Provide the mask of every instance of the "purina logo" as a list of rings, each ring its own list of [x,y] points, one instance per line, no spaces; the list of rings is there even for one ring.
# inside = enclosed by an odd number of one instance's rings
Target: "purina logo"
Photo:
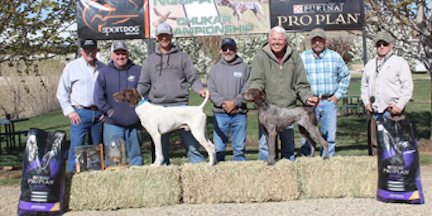
[[[293,13],[296,14],[307,14],[326,13],[338,13],[343,12],[343,9],[344,3],[329,3],[325,4],[313,4],[297,5],[293,5]]]
[[[131,25],[127,23],[134,18],[138,18],[139,4],[142,8],[142,3],[138,3],[137,4],[138,0],[125,0],[119,1],[107,0],[103,1],[95,0],[79,0],[83,6],[82,15],[81,13],[82,19],[85,25],[92,30],[97,32],[102,33],[107,36],[113,33],[120,33],[126,35],[136,35],[140,34],[140,25]]]

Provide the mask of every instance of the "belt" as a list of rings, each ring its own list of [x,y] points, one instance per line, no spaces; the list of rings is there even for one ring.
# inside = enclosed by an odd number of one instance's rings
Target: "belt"
[[[78,109],[83,109],[95,111],[100,110],[94,105],[93,105],[89,107],[87,107],[79,105],[72,105],[73,108]]]
[[[331,96],[321,96],[321,99],[325,100],[333,96],[334,95],[329,95]]]

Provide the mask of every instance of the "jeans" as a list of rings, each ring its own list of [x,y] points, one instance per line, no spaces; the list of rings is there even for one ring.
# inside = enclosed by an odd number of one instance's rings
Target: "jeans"
[[[130,159],[129,166],[139,166],[143,165],[143,158],[141,154],[141,150],[142,136],[141,127],[139,124],[134,126],[126,127],[122,127],[110,124],[104,123],[104,143],[108,144],[109,140],[114,137],[122,138],[125,142],[126,146],[125,147],[128,155]],[[106,150],[105,154],[109,154],[108,150]],[[111,164],[105,164],[108,166]],[[108,147],[104,149],[109,149]]]
[[[177,130],[179,134],[179,135],[186,150],[189,161],[194,164],[195,163],[205,162],[205,159],[199,151],[200,144],[197,142],[193,136],[190,131],[186,131],[183,129],[179,129]],[[164,159],[162,164],[164,165],[168,165],[170,164],[169,157],[169,134],[171,133],[167,133],[162,135],[161,139],[162,143],[162,152]],[[179,106],[188,106],[186,105],[176,105]]]
[[[281,142],[281,158],[285,158],[294,161],[295,156],[294,155],[294,149],[295,145],[294,140],[294,124],[290,125],[292,126],[289,126],[280,132],[278,132]],[[259,124],[259,151],[258,160],[268,160],[269,156],[267,139],[266,139],[263,128],[262,129],[261,124]],[[259,114],[258,116],[258,122],[259,120]]]
[[[75,109],[81,119],[81,123],[75,125],[71,124],[70,130],[71,134],[70,139],[70,146],[68,152],[68,171],[75,171],[76,158],[75,153],[75,147],[84,145],[85,137],[88,132],[89,134],[89,139],[88,141],[89,145],[97,145],[103,143],[103,127],[102,123],[99,119],[102,115],[102,111],[96,111],[84,109]]]
[[[216,157],[217,161],[225,161],[225,155],[226,147],[228,140],[229,133],[231,130],[231,140],[233,151],[233,161],[246,161],[245,154],[246,128],[246,114],[239,113],[234,115],[229,115],[225,113],[214,113],[214,122],[213,139],[215,147],[216,153]]]
[[[322,121],[321,122],[321,134],[324,139],[328,142],[328,149],[330,157],[334,156],[335,152],[336,142],[337,118],[337,104],[332,101],[326,100],[321,100],[319,106],[315,110],[316,117],[318,122]],[[310,145],[303,136],[301,139],[301,154],[306,155],[310,155]],[[325,157],[326,153],[321,145],[321,156]]]

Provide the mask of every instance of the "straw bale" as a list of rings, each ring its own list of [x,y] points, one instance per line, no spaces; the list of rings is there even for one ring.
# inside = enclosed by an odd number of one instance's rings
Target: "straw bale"
[[[73,211],[90,210],[110,210],[128,208],[151,207],[157,207],[173,205],[180,203],[181,196],[180,179],[180,172],[178,166],[164,166],[158,167],[143,166],[139,167],[134,167],[123,169],[85,172],[74,175],[71,184],[70,201],[69,206]]]
[[[181,175],[183,194],[183,203],[225,203],[234,202],[238,203],[249,202],[256,202],[279,201],[296,200],[299,196],[296,169],[293,162],[286,160],[281,160],[273,166],[268,166],[266,162],[262,161],[226,162],[222,162],[212,167],[208,166],[204,163],[198,164],[183,164],[181,171]]]
[[[336,156],[327,160],[317,157],[312,158],[304,157],[298,158],[295,162],[298,172],[299,190],[301,193],[301,198],[338,198],[347,197],[370,198],[375,198],[377,191],[377,178],[378,176],[377,161],[376,157],[363,156],[349,157]]]

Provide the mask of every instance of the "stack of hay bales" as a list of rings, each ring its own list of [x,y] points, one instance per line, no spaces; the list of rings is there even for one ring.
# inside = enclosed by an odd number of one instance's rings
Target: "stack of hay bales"
[[[123,169],[100,171],[94,171],[81,173],[73,176],[71,187],[69,208],[75,211],[90,210],[110,210],[127,208],[150,207],[157,207],[175,205],[179,203],[181,198],[180,177],[179,166],[165,166],[156,168],[148,166],[142,167],[132,167],[128,169]]]
[[[377,157],[345,157],[337,156],[324,161],[321,157],[310,158],[306,157],[297,158],[295,162],[287,160],[280,160],[273,166],[268,166],[266,161],[223,162],[211,167],[205,163],[195,164],[186,163],[181,166],[165,166],[157,167],[145,166],[126,169],[84,172],[73,176],[70,186],[70,197],[69,208],[75,211],[90,210],[108,210],[128,208],[157,207],[175,205],[181,202],[190,204],[211,203],[231,203],[283,201],[312,198],[335,198],[348,197],[371,198],[376,197],[377,187]]]
[[[205,164],[187,164],[183,165],[181,173],[183,196],[183,202],[191,204],[204,203],[221,203],[234,202],[238,203],[251,202],[285,201],[298,199],[299,194],[296,171],[294,163],[288,160],[281,160],[273,166],[268,166],[266,162],[262,161],[230,162],[226,162],[220,163],[213,167],[206,166]]]
[[[298,171],[298,178],[301,194],[301,198],[336,198],[347,197],[370,198],[376,197],[377,189],[377,175],[378,177],[377,161],[376,157],[361,156],[353,157],[347,157],[335,156],[326,161],[319,157],[309,158],[304,157],[296,159],[295,163]]]

